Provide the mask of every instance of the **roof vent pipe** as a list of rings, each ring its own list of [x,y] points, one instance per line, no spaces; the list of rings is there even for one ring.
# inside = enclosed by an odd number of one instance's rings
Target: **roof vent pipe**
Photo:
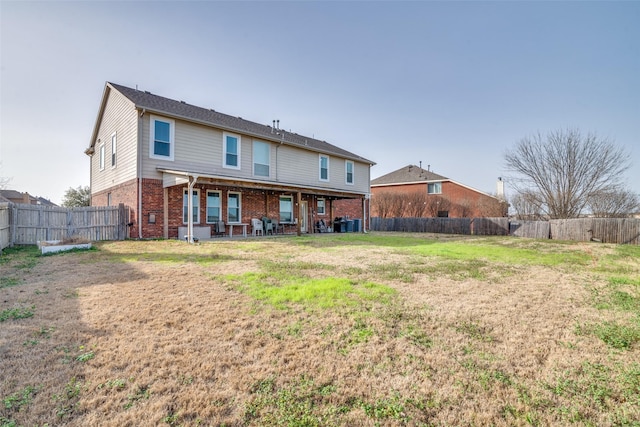
[[[276,120],[277,126],[278,131],[280,129],[279,124],[280,121],[278,120],[280,119]]]

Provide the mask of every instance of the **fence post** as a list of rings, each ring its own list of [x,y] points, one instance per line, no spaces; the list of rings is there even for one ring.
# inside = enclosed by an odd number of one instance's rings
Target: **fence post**
[[[125,206],[122,202],[118,206],[118,218],[117,235],[117,239],[120,240],[124,240],[125,238],[126,222],[127,220],[125,216]]]
[[[10,242],[11,240],[10,246],[13,246],[17,238],[17,222],[18,218],[17,211],[17,206],[14,204],[10,204],[11,207],[10,212],[10,223],[11,229],[10,233],[11,235]]]

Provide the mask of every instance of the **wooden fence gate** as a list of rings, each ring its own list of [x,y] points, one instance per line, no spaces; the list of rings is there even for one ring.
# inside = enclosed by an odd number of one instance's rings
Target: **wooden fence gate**
[[[88,207],[66,208],[60,207],[9,203],[5,209],[0,209],[0,239],[8,235],[7,247],[16,244],[35,244],[39,241],[52,240],[61,240],[74,237],[84,238],[91,241],[110,240],[123,240],[128,236],[129,208],[124,205],[104,207]],[[5,240],[0,240],[1,244]]]

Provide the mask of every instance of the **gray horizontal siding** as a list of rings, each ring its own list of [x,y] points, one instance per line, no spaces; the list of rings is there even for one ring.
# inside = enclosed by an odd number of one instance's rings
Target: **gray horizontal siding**
[[[97,134],[97,138],[100,142],[96,141],[95,148],[95,153],[91,158],[91,185],[92,193],[96,193],[113,186],[118,185],[136,177],[137,133],[137,112],[131,102],[119,92],[111,90],[109,94]],[[117,139],[116,153],[117,161],[115,169],[111,165],[111,136],[115,131]],[[100,146],[103,142],[105,146],[105,164],[104,169],[100,171]]]
[[[253,179],[253,137],[241,135],[240,170],[223,168],[223,134],[221,130],[183,121],[175,120],[175,145],[173,161],[149,158],[150,130],[151,116],[146,114],[143,120],[142,135],[143,177],[161,179],[157,167],[216,175],[221,175],[244,179]],[[319,181],[319,153],[276,143],[271,143],[270,178],[256,177],[256,179],[268,181],[365,193],[369,193],[369,164],[355,162],[355,184],[350,186],[345,183],[345,159],[330,155],[330,182]]]

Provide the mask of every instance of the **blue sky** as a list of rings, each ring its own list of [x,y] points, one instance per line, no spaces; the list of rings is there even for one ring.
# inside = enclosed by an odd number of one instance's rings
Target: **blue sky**
[[[609,138],[630,152],[633,165],[626,175],[630,189],[640,191],[640,2],[456,2],[400,1],[174,2],[17,2],[0,0],[0,177],[11,177],[10,188],[61,201],[66,188],[89,184],[89,158],[85,155],[106,80],[266,124],[278,118],[282,128],[328,141],[376,162],[372,170],[372,178],[418,162],[435,172],[485,192],[494,193],[496,178],[505,175],[504,153],[526,135],[573,127]]]

